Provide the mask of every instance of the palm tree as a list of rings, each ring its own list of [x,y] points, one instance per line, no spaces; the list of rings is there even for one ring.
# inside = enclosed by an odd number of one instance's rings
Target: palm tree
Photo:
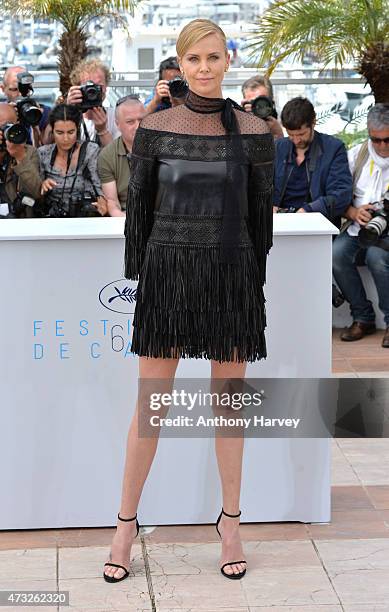
[[[90,21],[96,17],[111,17],[127,28],[127,23],[120,11],[128,11],[132,13],[135,7],[142,0],[117,0],[113,1],[107,0],[2,0],[1,13],[13,16],[28,17],[38,19],[48,19],[60,23],[64,29],[59,41],[58,66],[61,93],[65,96],[70,86],[70,74],[75,65],[87,56],[87,41],[88,37],[87,28]]]
[[[389,102],[389,0],[280,0],[272,2],[268,8],[257,20],[257,28],[248,46],[252,51],[252,56],[259,65],[266,67],[269,75],[284,58],[293,55],[299,62],[309,53],[314,53],[324,68],[332,63],[337,70],[349,62],[355,63],[356,68],[370,86],[377,102]]]

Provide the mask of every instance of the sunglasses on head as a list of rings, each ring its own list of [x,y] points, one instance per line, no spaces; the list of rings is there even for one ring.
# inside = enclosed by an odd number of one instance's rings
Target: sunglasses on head
[[[389,137],[383,138],[381,138],[369,136],[369,140],[370,139],[372,143],[377,144],[385,143],[387,146],[389,143]]]
[[[140,101],[140,99],[138,95],[134,94],[130,94],[128,95],[127,95],[118,99],[116,103],[116,107],[120,106],[123,103],[128,100],[133,100]]]

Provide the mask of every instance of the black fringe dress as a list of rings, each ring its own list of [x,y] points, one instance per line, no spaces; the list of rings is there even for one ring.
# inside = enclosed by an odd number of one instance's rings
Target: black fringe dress
[[[250,113],[246,113],[230,100],[204,98],[190,91],[184,105],[149,115],[140,124],[133,144],[125,230],[125,277],[139,281],[133,325],[132,351],[140,356],[167,358],[205,358],[220,361],[254,361],[266,357],[264,330],[266,325],[263,289],[267,255],[272,244],[272,196],[274,145],[266,123]]]

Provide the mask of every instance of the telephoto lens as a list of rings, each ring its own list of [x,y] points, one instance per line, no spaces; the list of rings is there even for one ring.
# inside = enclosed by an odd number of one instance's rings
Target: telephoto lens
[[[42,111],[39,107],[38,103],[32,98],[27,98],[17,101],[16,105],[18,114],[19,120],[23,123],[30,126],[36,126],[40,123],[42,116]]]

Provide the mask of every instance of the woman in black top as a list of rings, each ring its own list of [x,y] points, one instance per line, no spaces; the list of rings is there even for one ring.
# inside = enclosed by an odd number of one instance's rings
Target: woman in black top
[[[211,359],[211,378],[244,378],[247,362],[266,357],[264,333],[265,313],[262,287],[265,280],[266,257],[272,243],[272,186],[274,150],[272,137],[265,122],[246,112],[230,100],[223,100],[221,85],[229,60],[224,32],[209,20],[197,19],[185,26],[177,41],[177,53],[181,69],[191,89],[184,105],[147,116],[141,123],[135,138],[132,154],[126,225],[125,277],[139,280],[131,349],[140,356],[139,378],[163,378],[173,381],[179,357]],[[157,444],[156,438],[138,438],[138,408],[129,431],[121,508],[109,560],[103,577],[112,583],[128,576],[128,562],[132,541],[137,532],[136,512],[142,489],[153,459]],[[216,436],[216,451],[222,486],[223,508],[217,524],[222,540],[221,571],[227,578],[241,578],[246,570],[239,533],[239,507],[243,438]]]

